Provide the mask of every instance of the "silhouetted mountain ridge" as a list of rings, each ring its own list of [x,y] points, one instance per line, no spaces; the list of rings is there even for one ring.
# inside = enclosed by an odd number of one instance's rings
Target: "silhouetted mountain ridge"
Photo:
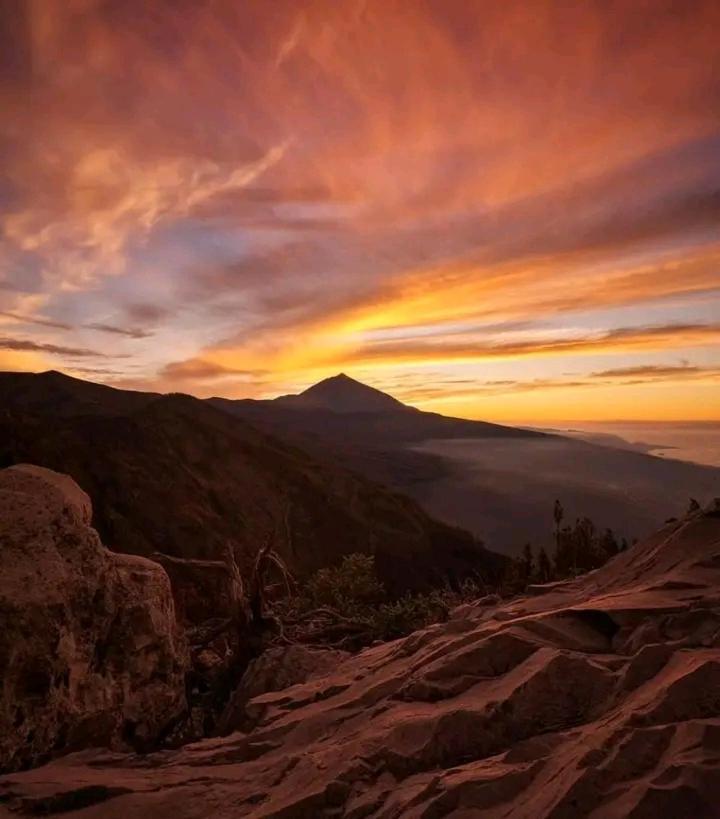
[[[0,466],[29,462],[71,475],[92,497],[96,526],[108,547],[145,556],[157,551],[188,558],[220,558],[228,542],[234,543],[241,562],[247,569],[261,544],[274,536],[278,551],[299,578],[354,552],[374,552],[381,576],[392,590],[422,588],[476,572],[493,572],[505,559],[482,548],[469,533],[433,520],[412,500],[351,472],[329,459],[312,455],[198,399],[182,394],[159,395],[114,389],[53,373],[0,373]]]
[[[285,436],[316,437],[344,444],[350,440],[364,446],[419,442],[434,438],[493,437],[526,438],[548,437],[545,433],[469,419],[456,418],[418,409],[404,404],[392,396],[341,373],[321,381],[297,395],[286,395],[273,399],[231,399],[216,397],[208,399],[214,405]]]
[[[210,403],[317,454],[328,457],[416,499],[432,516],[469,529],[497,550],[518,554],[525,542],[551,546],[552,527],[551,510],[555,497],[563,500],[570,521],[587,515],[600,527],[609,527],[629,539],[645,536],[669,517],[683,512],[691,495],[706,501],[715,496],[720,478],[720,469],[577,440],[556,434],[446,416],[385,402],[375,411],[336,411],[327,400],[324,406],[299,405],[285,399],[260,401],[211,398]],[[330,397],[346,388],[355,395],[357,383],[343,375],[328,380]]]
[[[393,397],[379,390],[364,384],[340,372],[341,374],[325,379],[310,387],[299,394],[281,396],[275,399],[276,403],[298,408],[326,409],[342,413],[354,413],[400,411],[412,410]]]

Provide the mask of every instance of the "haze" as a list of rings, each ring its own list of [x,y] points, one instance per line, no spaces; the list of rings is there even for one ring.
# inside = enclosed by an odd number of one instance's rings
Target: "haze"
[[[718,47],[720,7],[716,2],[502,3],[438,0],[133,2],[6,0],[0,9],[0,134],[4,156],[0,187],[0,370],[54,370],[122,387],[236,397],[268,397],[296,391],[341,369],[424,410],[488,419],[718,419],[720,406],[720,116]]]

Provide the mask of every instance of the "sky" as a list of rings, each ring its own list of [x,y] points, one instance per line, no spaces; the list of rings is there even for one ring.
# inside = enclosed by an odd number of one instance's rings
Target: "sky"
[[[0,7],[0,370],[55,370],[115,386],[233,397],[268,397],[297,391],[340,370],[424,409],[487,420],[720,419],[720,5],[714,0],[553,0],[245,0],[4,0]]]

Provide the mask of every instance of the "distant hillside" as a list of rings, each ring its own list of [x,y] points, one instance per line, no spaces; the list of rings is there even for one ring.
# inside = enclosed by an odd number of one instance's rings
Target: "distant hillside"
[[[138,409],[159,398],[160,394],[117,389],[104,385],[71,377],[57,371],[48,371],[43,373],[0,372],[0,411],[13,409],[60,417],[75,417],[79,415],[118,414]]]
[[[214,405],[245,419],[257,422],[279,434],[294,436],[318,437],[340,443],[355,443],[363,445],[375,445],[419,442],[434,438],[536,438],[549,437],[544,433],[473,420],[455,418],[416,409],[403,404],[391,396],[357,381],[343,374],[322,381],[297,395],[282,396],[274,400],[228,399],[216,397],[207,400]]]
[[[0,467],[26,461],[70,474],[92,496],[95,522],[105,544],[129,553],[149,554],[157,550],[175,555],[202,558],[219,556],[228,540],[236,542],[241,560],[248,564],[267,537],[276,532],[277,547],[294,572],[305,575],[354,551],[373,552],[382,578],[395,590],[420,588],[474,571],[492,573],[504,559],[478,546],[469,533],[435,521],[409,499],[262,432],[200,400],[181,395],[162,396],[113,389],[50,372],[42,374],[0,373]]]
[[[373,390],[345,376],[337,376],[312,387],[299,396],[268,401],[209,399],[212,404],[286,439],[294,441],[318,456],[331,458],[370,478],[414,497],[430,515],[472,531],[494,549],[517,555],[525,542],[548,544],[552,534],[552,505],[556,497],[562,500],[570,524],[578,517],[589,516],[600,527],[611,527],[628,539],[645,536],[669,517],[683,512],[691,496],[705,502],[720,493],[720,469],[574,440],[567,437],[477,421],[448,417],[407,407],[389,396],[380,401]],[[302,396],[322,394],[323,406],[314,406]]]

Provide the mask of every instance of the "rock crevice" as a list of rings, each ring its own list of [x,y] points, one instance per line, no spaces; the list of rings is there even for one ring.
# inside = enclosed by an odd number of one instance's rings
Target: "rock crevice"
[[[481,606],[464,606],[458,616],[391,643],[374,646],[350,656],[278,649],[257,661],[225,716],[229,736],[201,741],[174,751],[137,756],[88,750],[0,781],[0,793],[8,810],[31,814],[33,805],[56,804],[61,814],[86,819],[124,819],[128,816],[151,816],[155,819],[248,818],[379,819],[579,819],[678,819],[715,819],[720,801],[720,564],[716,559],[720,519],[712,509],[673,524],[588,575],[536,594]],[[46,679],[31,673],[26,688],[42,697]],[[73,808],[72,794],[84,801],[88,794],[101,794],[104,801]]]

